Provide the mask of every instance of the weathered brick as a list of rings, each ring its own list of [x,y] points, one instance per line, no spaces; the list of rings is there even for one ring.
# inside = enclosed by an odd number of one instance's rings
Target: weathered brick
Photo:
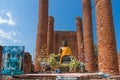
[[[65,40],[67,40],[68,44],[69,48],[70,47],[73,54],[73,55],[77,57],[78,56],[77,52],[78,54],[77,45],[77,37],[76,32],[70,31],[55,31],[54,34],[54,53],[57,54],[58,54],[59,50],[59,49],[62,45],[62,41]]]
[[[76,17],[76,28],[77,38],[78,52],[78,58],[80,61],[84,61],[83,54],[84,54],[82,50],[83,48],[82,49],[83,45],[83,34],[82,21],[80,17]]]
[[[49,18],[48,16],[48,27],[47,40],[47,50],[48,54],[53,53],[53,44],[54,32],[54,19],[51,15]]]
[[[119,74],[120,73],[120,53],[118,53]],[[119,75],[120,75],[120,74]]]
[[[24,61],[23,66],[25,75],[27,73],[31,73],[32,69],[32,58],[29,52],[25,52],[24,55]]]
[[[91,4],[91,0],[82,0],[83,12],[83,28],[84,26],[83,30],[84,34],[83,32],[84,36],[84,44],[85,54],[86,60],[85,64],[86,66],[85,67],[87,71],[88,69],[88,72],[94,72],[95,67],[95,63],[94,48],[93,36],[92,23],[92,19]]]
[[[115,34],[114,29],[113,18],[112,13],[111,0],[95,0],[96,10],[96,16],[97,32],[98,48],[98,54],[99,70],[100,72],[104,72],[112,75],[117,75],[119,74],[118,63],[117,53],[116,46]]]
[[[46,58],[47,53],[46,52],[47,47],[46,49],[47,45],[47,31],[48,27],[47,29],[48,25],[48,0],[39,0],[39,15],[38,19],[39,17],[38,22],[37,36],[36,45],[36,50],[35,65],[35,72],[37,72],[41,70],[39,65],[39,61],[43,59],[45,56]]]

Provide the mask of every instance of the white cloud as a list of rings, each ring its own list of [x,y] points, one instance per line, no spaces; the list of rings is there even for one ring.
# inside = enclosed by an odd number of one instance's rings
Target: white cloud
[[[13,18],[11,12],[9,11],[10,12],[6,12],[6,17],[7,15],[8,19],[5,19],[0,16],[0,24],[7,24],[11,26],[14,26],[16,24],[13,20]],[[1,11],[1,13],[2,13],[2,12]]]
[[[6,32],[1,29],[0,30],[0,37],[3,38],[9,39],[13,39],[13,35],[14,37],[13,32]]]
[[[9,40],[13,42],[14,43],[19,43],[20,41],[16,39],[17,34],[18,35],[16,31],[11,32],[7,32],[1,29],[0,30],[0,38],[1,38],[0,42],[1,44],[3,40],[1,39]]]

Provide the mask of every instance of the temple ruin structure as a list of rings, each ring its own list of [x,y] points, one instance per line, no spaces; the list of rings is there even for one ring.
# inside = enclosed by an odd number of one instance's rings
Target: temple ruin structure
[[[95,0],[96,16],[97,32],[98,48],[98,62],[99,70],[100,72],[104,72],[112,75],[117,75],[119,74],[118,61],[116,46],[116,42],[115,35],[114,26],[112,12],[111,0]]]

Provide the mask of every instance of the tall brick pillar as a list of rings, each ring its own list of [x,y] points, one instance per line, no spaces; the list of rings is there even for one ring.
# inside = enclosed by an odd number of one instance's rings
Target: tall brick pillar
[[[48,0],[39,0],[40,4],[39,2],[39,15],[38,19],[39,17],[38,22],[37,36],[36,45],[36,50],[35,65],[35,72],[37,72],[41,70],[40,67],[39,61],[40,61],[47,56],[46,50],[47,44],[47,31],[48,27],[47,29],[48,25]]]
[[[112,75],[117,75],[119,74],[118,63],[117,53],[116,46],[115,34],[114,29],[113,18],[112,13],[111,0],[95,0],[96,10],[96,16],[97,28],[97,32],[98,48],[98,54],[99,70],[100,72],[104,72]]]
[[[49,18],[48,16],[48,27],[47,40],[47,48],[48,54],[53,53],[53,42],[54,38],[53,40],[54,36],[54,19],[51,15]]]
[[[32,58],[29,52],[25,52],[24,55],[24,64],[23,62],[24,71],[25,75],[27,73],[31,73],[32,69]]]
[[[3,48],[4,47],[0,46],[0,76],[1,78],[1,73],[2,61],[2,52]]]
[[[88,70],[88,72],[94,72],[95,67],[95,63],[94,48],[93,34],[92,27],[92,19],[91,4],[91,0],[82,0],[83,12],[83,23],[84,29],[83,27],[84,33],[84,43],[85,55],[86,59],[85,66],[86,64],[85,69]]]
[[[78,59],[81,61],[83,61],[83,55],[82,51],[83,39],[83,34],[82,25],[82,21],[80,17],[76,17],[76,27],[77,37],[78,51]]]

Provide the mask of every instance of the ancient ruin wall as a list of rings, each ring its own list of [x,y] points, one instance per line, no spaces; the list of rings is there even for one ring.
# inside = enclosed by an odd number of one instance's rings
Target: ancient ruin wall
[[[100,72],[104,72],[112,75],[118,75],[119,71],[118,66],[118,59],[117,57],[116,42],[114,29],[113,18],[112,13],[111,0],[95,0],[96,10],[96,16],[97,28],[97,32],[98,48],[98,56],[99,66],[99,70]]]
[[[73,55],[77,57],[78,50],[77,45],[77,37],[76,32],[68,31],[55,31],[54,34],[54,53],[57,54],[58,54],[59,50],[59,49],[61,46],[63,40],[67,40],[68,42],[68,46],[70,47],[73,54]]]
[[[83,48],[83,34],[82,21],[80,17],[76,17],[76,28],[77,38],[78,52],[78,58],[80,61],[84,61],[83,57],[83,53],[82,48],[83,50],[82,46]]]
[[[118,58],[119,70],[119,76],[120,74],[120,53],[118,53]]]
[[[40,61],[45,57],[47,56],[47,52],[46,54],[47,48],[47,31],[48,27],[47,29],[48,25],[48,0],[39,0],[40,4],[39,2],[39,14],[38,25],[37,34],[36,47],[36,51],[35,66],[35,70],[36,72],[40,71],[39,61]]]
[[[84,26],[83,30],[84,34],[83,32],[84,36],[84,46],[85,52],[86,62],[85,63],[86,67],[85,67],[87,71],[88,69],[88,72],[94,72],[95,66],[94,62],[95,63],[94,48],[93,36],[92,23],[92,17],[91,4],[91,0],[82,0],[83,12],[83,28]]]
[[[32,58],[29,52],[25,52],[24,55],[24,61],[23,65],[24,71],[25,74],[30,73],[31,73],[32,69]]]
[[[54,32],[54,19],[51,15],[48,19],[48,27],[47,40],[47,48],[48,54],[54,53],[53,52],[53,44]]]

